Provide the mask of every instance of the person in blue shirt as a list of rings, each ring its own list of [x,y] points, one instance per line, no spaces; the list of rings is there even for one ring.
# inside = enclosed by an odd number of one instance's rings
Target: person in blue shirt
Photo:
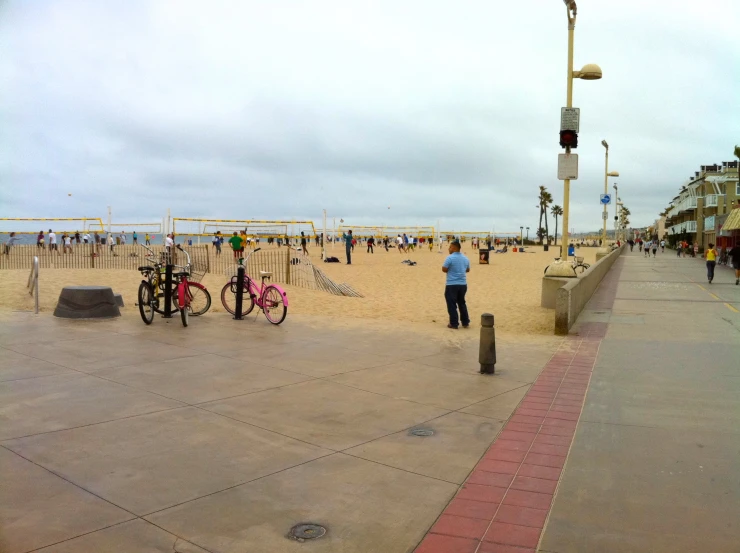
[[[352,245],[353,239],[352,230],[350,230],[346,233],[347,234],[343,233],[342,238],[345,243],[347,263],[348,265],[351,264],[351,255]]]
[[[466,273],[470,272],[470,263],[468,259],[460,253],[461,245],[459,241],[456,240],[450,243],[449,250],[450,255],[445,259],[442,270],[446,275],[445,297],[450,321],[447,328],[458,329],[458,307],[460,314],[460,318],[463,328],[469,328],[470,320],[465,300],[467,289]]]

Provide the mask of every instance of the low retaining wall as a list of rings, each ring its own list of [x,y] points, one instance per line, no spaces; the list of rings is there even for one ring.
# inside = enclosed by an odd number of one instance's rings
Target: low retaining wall
[[[602,280],[621,253],[624,246],[622,246],[594,264],[577,279],[572,279],[557,290],[555,310],[555,335],[567,335],[579,315],[594,293]]]

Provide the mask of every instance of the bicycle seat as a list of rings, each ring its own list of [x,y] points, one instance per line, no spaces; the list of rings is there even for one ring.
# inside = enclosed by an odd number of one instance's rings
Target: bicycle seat
[[[144,271],[154,271],[154,268],[150,266],[139,266],[137,270],[141,272]]]
[[[261,278],[271,278],[273,274],[272,272],[264,271],[260,271],[260,274]]]

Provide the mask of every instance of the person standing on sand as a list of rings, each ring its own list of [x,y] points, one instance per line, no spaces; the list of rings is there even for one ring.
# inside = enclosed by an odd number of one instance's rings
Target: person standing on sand
[[[41,230],[37,237],[37,248],[44,249],[45,249],[44,244],[44,234]]]
[[[307,240],[305,236],[304,231],[301,231],[301,246],[302,252],[306,255],[308,255],[307,244]]]
[[[146,233],[145,236],[145,245],[150,245],[150,237],[149,233]]]
[[[460,242],[455,240],[449,246],[449,255],[445,260],[443,264],[442,270],[446,275],[445,297],[450,321],[447,328],[458,329],[458,307],[460,314],[460,318],[463,328],[469,328],[470,320],[465,299],[467,288],[466,273],[470,272],[470,264],[469,259],[460,253],[461,247]]]
[[[352,245],[354,238],[352,234],[352,229],[347,232],[342,234],[342,239],[345,243],[346,257],[347,261],[346,263],[347,265],[351,264],[351,257]]]
[[[242,242],[240,237],[235,230],[232,236],[228,241],[232,248],[233,252],[234,259],[238,259],[241,250],[241,246]]]
[[[374,255],[374,246],[375,238],[371,236],[367,241],[367,253],[373,253]]]

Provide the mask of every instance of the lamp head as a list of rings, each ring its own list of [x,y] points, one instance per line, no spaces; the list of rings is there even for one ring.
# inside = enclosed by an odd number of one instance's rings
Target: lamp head
[[[620,177],[619,172],[615,171],[614,171],[607,173],[607,176],[614,177]]]
[[[585,80],[597,80],[602,78],[602,71],[600,67],[596,64],[587,64],[579,71],[573,72],[573,76]]]
[[[605,141],[607,140],[602,140],[601,143],[604,147],[608,150],[609,147],[607,142]]]

